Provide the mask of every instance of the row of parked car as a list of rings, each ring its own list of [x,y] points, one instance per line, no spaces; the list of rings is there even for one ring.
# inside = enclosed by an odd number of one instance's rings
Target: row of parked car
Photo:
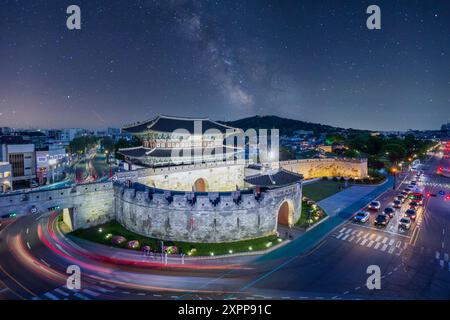
[[[421,173],[419,173],[415,176],[415,180],[411,181],[409,185],[397,196],[395,198],[392,204],[384,209],[382,213],[378,214],[374,221],[374,226],[386,227],[394,216],[398,210],[402,208],[405,202],[409,201],[408,206],[399,222],[398,229],[409,230],[411,227],[412,221],[416,220],[418,210],[423,204],[423,192],[418,190],[417,185],[421,180]],[[379,211],[381,208],[381,203],[378,201],[372,201],[368,206],[368,211],[362,211],[357,213],[354,217],[354,221],[358,223],[366,223],[370,218],[370,211]]]

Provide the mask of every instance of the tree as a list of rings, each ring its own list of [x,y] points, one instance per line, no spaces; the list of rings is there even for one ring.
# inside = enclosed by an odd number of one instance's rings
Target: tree
[[[82,154],[86,153],[87,150],[92,148],[96,145],[98,140],[96,137],[90,136],[81,136],[73,139],[69,144],[69,149],[71,153],[75,153]]]
[[[401,160],[406,156],[407,152],[405,148],[401,145],[397,144],[389,144],[384,146],[383,151],[386,155],[389,160],[393,163],[396,163]]]

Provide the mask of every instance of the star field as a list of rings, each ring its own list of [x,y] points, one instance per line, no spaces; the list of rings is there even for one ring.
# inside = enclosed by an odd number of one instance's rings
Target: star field
[[[450,118],[450,2],[433,0],[319,1],[224,1],[165,0],[107,1],[18,1],[2,0],[0,7],[0,126],[25,127],[75,127],[98,128],[119,126],[152,117],[159,113],[186,116],[206,116],[219,120],[231,120],[254,115],[274,115],[344,127],[384,130],[437,129]],[[81,6],[82,30],[69,31],[66,27],[66,9],[71,3]],[[367,30],[366,25],[366,8],[373,3],[381,7],[382,30]]]

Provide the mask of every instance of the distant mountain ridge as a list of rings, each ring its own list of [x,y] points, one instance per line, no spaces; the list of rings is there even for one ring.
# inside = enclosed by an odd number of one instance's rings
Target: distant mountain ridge
[[[269,116],[255,116],[227,122],[221,121],[220,122],[227,125],[245,130],[250,128],[259,129],[279,129],[281,135],[288,135],[298,130],[313,131],[315,134],[320,133],[329,133],[346,131],[347,132],[368,132],[367,130],[347,129],[326,125],[298,120],[284,118],[271,115]]]

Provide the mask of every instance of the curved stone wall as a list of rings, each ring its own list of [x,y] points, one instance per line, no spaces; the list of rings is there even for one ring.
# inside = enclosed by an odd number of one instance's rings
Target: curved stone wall
[[[284,169],[303,175],[305,179],[309,179],[327,177],[344,177],[359,178],[359,179],[367,177],[368,173],[367,159],[355,159],[337,158],[335,159],[310,159],[287,161],[280,162],[279,166]]]
[[[167,199],[168,193],[150,193],[150,191],[139,191],[134,188],[127,188],[123,186],[115,185],[114,190],[115,199],[114,203],[116,218],[125,228],[142,235],[159,239],[190,242],[227,242],[254,238],[275,234],[277,228],[278,210],[285,201],[289,201],[293,206],[292,219],[293,223],[300,218],[301,210],[301,182],[287,187],[265,191],[257,200],[253,193],[241,195],[241,200],[238,204],[233,201],[233,197],[230,193],[196,194],[196,202],[192,205],[187,199],[187,194],[179,193],[172,196],[170,203]]]

